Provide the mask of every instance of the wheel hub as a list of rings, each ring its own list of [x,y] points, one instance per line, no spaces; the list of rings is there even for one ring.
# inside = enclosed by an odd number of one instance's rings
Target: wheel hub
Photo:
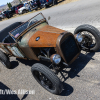
[[[91,46],[93,41],[91,36],[87,34],[82,35],[83,37],[83,39],[82,44],[87,47],[90,47]]]

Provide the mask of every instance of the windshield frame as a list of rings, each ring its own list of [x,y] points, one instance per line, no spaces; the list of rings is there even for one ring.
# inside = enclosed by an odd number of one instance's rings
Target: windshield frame
[[[10,30],[9,34],[15,41],[19,39],[20,37],[26,33],[26,31],[29,31],[32,27],[33,25],[35,28],[35,23],[37,25],[39,23],[44,22],[44,21],[48,23],[46,19],[42,13],[41,13],[40,13],[36,15],[27,21],[23,23],[11,31]],[[43,18],[43,19],[38,21],[25,29],[25,30],[21,32],[19,36],[16,38],[12,33],[12,32],[24,24],[28,22],[37,16],[40,15],[41,14],[41,15]]]

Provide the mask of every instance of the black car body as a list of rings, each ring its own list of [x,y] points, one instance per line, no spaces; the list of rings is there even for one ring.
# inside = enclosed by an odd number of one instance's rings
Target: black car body
[[[18,4],[18,5],[11,7],[11,13],[14,13],[12,14],[16,13],[16,9],[18,13],[18,9],[22,7],[24,5],[22,4]]]
[[[15,13],[15,7],[17,6],[13,6],[12,8],[11,6],[11,12],[14,13]]]
[[[6,17],[9,18],[13,16],[13,13],[12,12],[8,10],[9,11],[5,11],[3,12]]]
[[[36,9],[41,8],[41,4],[39,0],[33,0],[35,1],[31,2],[31,6],[33,10],[38,10]]]
[[[40,0],[41,6],[43,7],[47,7],[52,4],[54,5],[57,4],[57,0]]]

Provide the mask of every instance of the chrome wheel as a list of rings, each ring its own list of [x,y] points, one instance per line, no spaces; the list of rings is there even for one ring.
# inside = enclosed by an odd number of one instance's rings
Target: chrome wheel
[[[81,42],[82,43],[78,43],[81,44],[81,49],[88,51],[98,51],[100,48],[100,33],[98,29],[91,25],[85,24],[83,25],[81,25],[76,28],[74,32],[74,35],[82,34],[81,35],[83,38]],[[79,40],[78,42],[80,42]]]
[[[92,48],[96,45],[96,39],[95,38],[90,32],[86,31],[82,31],[81,34],[83,36],[83,40],[82,43],[85,47]]]

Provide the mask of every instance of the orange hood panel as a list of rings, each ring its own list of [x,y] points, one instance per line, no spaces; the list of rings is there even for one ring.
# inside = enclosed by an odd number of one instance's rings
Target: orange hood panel
[[[57,39],[61,32],[62,33],[65,31],[60,29],[47,25],[46,26],[39,30],[34,34],[33,34],[31,38],[30,38],[28,43],[29,47],[56,47],[56,41]],[[36,39],[38,36],[39,38],[39,39],[37,42]]]

